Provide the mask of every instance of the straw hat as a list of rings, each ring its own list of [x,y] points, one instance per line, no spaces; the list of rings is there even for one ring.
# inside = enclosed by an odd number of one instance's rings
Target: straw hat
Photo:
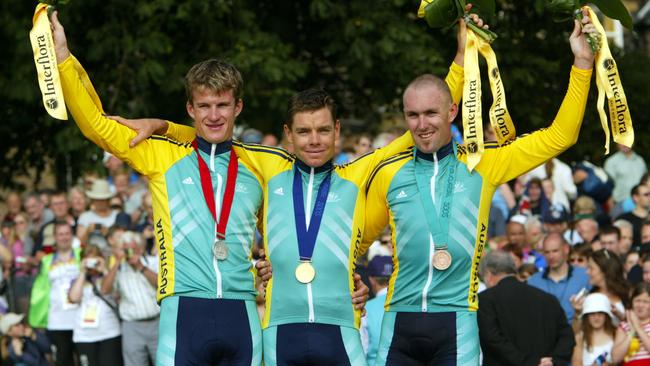
[[[11,327],[22,322],[24,315],[22,314],[10,313],[6,313],[0,320],[0,333],[3,334],[7,334],[7,333]]]
[[[110,189],[108,181],[104,179],[96,179],[93,183],[91,189],[85,192],[90,199],[101,200],[109,199],[115,195]]]

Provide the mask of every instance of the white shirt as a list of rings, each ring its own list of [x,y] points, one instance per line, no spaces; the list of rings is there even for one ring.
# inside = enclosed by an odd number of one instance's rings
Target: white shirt
[[[73,342],[78,343],[89,343],[96,342],[117,337],[121,334],[121,328],[120,323],[114,311],[101,299],[94,294],[91,286],[87,281],[84,285],[80,309],[76,321],[74,322],[73,337]],[[110,301],[109,296],[103,295]]]
[[[48,321],[47,330],[72,330],[78,315],[79,305],[68,302],[68,294],[72,284],[79,275],[79,266],[74,257],[65,262],[57,261],[55,253],[48,275],[50,283],[50,299],[48,313]]]
[[[106,228],[110,228],[115,222],[118,211],[113,209],[110,214],[105,217],[101,217],[91,210],[88,211],[86,211],[80,215],[78,221],[78,225],[82,226],[92,231],[94,224],[100,224]]]
[[[147,279],[144,274],[134,270],[132,266],[127,263],[122,263],[119,270],[116,275],[115,286],[119,293],[120,299],[119,311],[121,316],[124,321],[132,321],[148,319],[159,315],[160,311],[156,298],[156,287],[152,286]],[[141,258],[141,263],[154,273],[158,272],[158,256],[145,256]]]

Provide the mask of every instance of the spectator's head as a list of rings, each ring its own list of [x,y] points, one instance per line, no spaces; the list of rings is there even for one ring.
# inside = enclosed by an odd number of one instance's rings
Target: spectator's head
[[[149,218],[153,218],[153,212],[152,197],[151,193],[148,191],[142,196],[141,209],[146,213]]]
[[[624,254],[624,252],[621,252],[619,245],[620,235],[620,231],[617,227],[613,226],[609,226],[601,229],[599,236],[602,246],[609,251],[614,253],[619,256]]]
[[[517,274],[514,262],[510,254],[503,251],[496,250],[498,251],[492,251],[486,254],[480,265],[480,273],[487,287],[490,288],[496,286],[500,280],[507,276],[513,275]]]
[[[126,229],[122,227],[114,225],[114,226],[110,227],[108,231],[106,236],[107,242],[110,247],[112,251],[117,251],[122,249],[122,241],[121,239],[123,234],[125,233]]]
[[[66,192],[60,191],[56,191],[58,192],[53,193],[50,199],[50,207],[56,219],[65,219],[69,213],[69,205]]]
[[[524,247],[526,240],[526,232],[525,227],[526,217],[522,215],[514,215],[509,221],[506,226],[506,235],[508,242],[519,246],[520,247]]]
[[[113,176],[113,184],[118,197],[128,196],[129,190],[130,173],[127,169],[123,169],[116,172]]]
[[[362,133],[355,137],[355,142],[353,147],[355,156],[360,156],[365,154],[371,151],[372,147],[373,140],[371,135],[366,133]]]
[[[337,115],[337,105],[334,99],[323,89],[308,89],[295,94],[290,100],[287,113],[287,119],[284,128],[285,134],[293,147],[294,153],[301,161],[311,167],[321,167],[335,156],[336,143],[340,135],[340,122]]]
[[[502,247],[501,250],[510,254],[512,258],[515,265],[515,268],[519,268],[522,266],[523,258],[523,252],[521,247],[515,244],[511,243],[508,243]]]
[[[122,246],[125,251],[127,258],[129,258],[134,255],[142,255],[145,251],[145,242],[140,234],[130,231],[126,231],[121,237]]]
[[[263,140],[264,136],[261,131],[258,130],[253,128],[249,128],[245,130],[244,130],[241,135],[239,139],[243,142],[245,143],[256,144],[261,144]]]
[[[647,210],[650,206],[650,188],[643,183],[639,183],[632,188],[631,193],[632,198],[635,203],[637,209],[643,209]]]
[[[432,153],[451,142],[451,125],[458,112],[458,107],[453,101],[447,84],[441,79],[431,74],[425,74],[419,76],[409,83],[403,94],[403,110],[408,129],[412,134],[415,144],[419,150],[425,153]]]
[[[6,199],[6,203],[9,215],[15,215],[22,211],[22,203],[20,195],[16,192],[11,191],[7,196]]]
[[[595,201],[591,197],[582,195],[578,197],[575,202],[573,208],[573,212],[574,216],[579,217],[586,217],[590,215],[593,217],[595,217],[597,209]]]
[[[24,314],[8,313],[3,315],[0,319],[0,333],[9,337],[14,338],[19,338],[24,336],[24,326],[23,324]]]
[[[546,236],[543,241],[543,254],[546,260],[549,269],[552,271],[558,270],[566,266],[569,255],[569,245],[560,233],[551,233]]]
[[[542,189],[544,194],[547,198],[552,199],[555,189],[552,179],[547,177],[541,181]]]
[[[517,273],[517,277],[519,281],[525,282],[534,274],[538,271],[538,267],[535,264],[531,263],[526,263],[518,267]]]
[[[119,171],[124,169],[124,164],[120,159],[113,155],[107,152],[104,152],[103,159],[103,163],[106,168],[108,172],[108,175],[113,176]]]
[[[124,203],[123,199],[120,196],[116,195],[109,199],[109,205],[111,210],[115,210],[119,212],[122,212],[124,208]]]
[[[44,206],[44,207],[49,208],[50,206],[50,202],[51,196],[55,191],[54,189],[50,188],[45,188],[38,191],[39,197],[42,202],[43,202]]]
[[[87,201],[84,190],[81,186],[76,186],[69,189],[69,197],[72,214],[76,217],[87,210]]]
[[[650,244],[650,220],[647,220],[642,223],[640,230],[641,242],[641,244]]]
[[[62,221],[56,221],[54,225],[54,237],[56,249],[58,251],[64,252],[70,250],[72,246],[73,234],[71,225],[66,221],[60,220]]]
[[[102,253],[99,247],[95,245],[91,244],[87,244],[83,249],[81,254],[81,258],[102,258]]]
[[[570,248],[569,256],[571,265],[580,267],[587,268],[589,263],[589,258],[591,257],[592,251],[591,246],[587,243],[580,243]]]
[[[194,122],[197,135],[210,143],[220,143],[232,138],[235,120],[243,108],[243,80],[241,74],[232,64],[216,59],[210,59],[194,65],[188,72],[185,78],[185,86],[187,99],[186,110]]]
[[[620,297],[624,304],[627,304],[628,292],[628,286],[624,277],[623,266],[620,257],[611,252],[606,249],[602,249],[592,253],[587,270],[589,278],[589,282],[594,288],[598,292],[612,293]]]
[[[650,318],[650,284],[642,282],[636,285],[632,290],[631,297],[632,309],[639,319],[641,324],[645,324]]]
[[[267,146],[271,146],[273,147],[278,146],[279,142],[277,137],[276,135],[271,133],[266,133],[262,139],[261,144]]]
[[[0,225],[0,236],[4,239],[6,240],[7,245],[11,245],[12,244],[16,241],[18,237],[16,232],[15,225],[14,221],[10,220],[4,220]]]
[[[368,271],[367,271],[371,284],[372,288],[375,293],[379,291],[379,290],[388,286],[388,282],[393,270],[393,264],[391,256],[385,256],[379,255],[373,257],[368,264]]]
[[[650,284],[650,256],[645,256],[645,257],[642,262],[642,271],[643,275],[642,276],[643,282]]]
[[[29,226],[29,222],[27,214],[23,212],[19,212],[21,213],[16,214],[13,221],[14,221],[16,233],[21,237],[23,237],[28,231]]]
[[[640,258],[640,254],[636,251],[630,251],[625,255],[624,264],[624,272],[628,275],[630,271],[635,265],[639,264]],[[649,277],[648,277],[650,280],[650,266],[649,269]]]
[[[45,205],[40,198],[40,195],[37,193],[30,193],[25,197],[24,204],[27,213],[31,221],[35,223],[40,221],[42,217],[45,207]]]
[[[560,204],[554,204],[549,207],[549,209],[542,214],[542,219],[544,227],[545,232],[550,233],[558,233],[562,234],[567,230],[568,226],[569,219],[569,215],[566,209]]]
[[[527,189],[528,197],[529,198],[531,203],[535,205],[539,202],[542,196],[542,183],[540,179],[535,177],[530,179],[527,185]]]
[[[96,179],[93,183],[91,189],[85,192],[87,196],[90,200],[92,209],[97,212],[102,212],[110,210],[110,200],[115,194],[110,190],[108,182],[104,179]]]
[[[613,225],[619,228],[620,232],[619,246],[620,250],[624,253],[628,253],[632,247],[633,241],[633,227],[630,222],[623,219],[619,219],[614,222]]]
[[[527,246],[533,249],[541,249],[540,245],[544,235],[543,228],[541,221],[536,217],[533,216],[528,218],[525,225],[526,231],[526,242]]]
[[[582,320],[581,325],[584,341],[588,349],[592,349],[594,345],[594,331],[603,330],[614,339],[616,328],[613,324],[613,316],[611,312],[611,304],[607,296],[600,293],[593,293],[586,296],[583,304],[583,308],[581,316]]]
[[[578,233],[585,243],[592,243],[598,234],[598,224],[596,220],[592,218],[583,218],[576,222],[575,229]]]

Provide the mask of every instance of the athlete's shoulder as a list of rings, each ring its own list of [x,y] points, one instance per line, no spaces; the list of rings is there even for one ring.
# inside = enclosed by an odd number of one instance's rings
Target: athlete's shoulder
[[[191,142],[180,142],[172,138],[166,136],[160,135],[151,135],[147,140],[165,143],[170,144],[168,145],[176,146],[184,148],[190,148],[192,147]]]
[[[412,160],[414,152],[414,148],[413,146],[397,154],[385,159],[374,168],[369,177],[368,181],[366,185],[366,193],[368,192],[369,188],[375,179],[382,174],[387,171],[392,167],[394,167],[401,163],[404,163],[410,160]]]
[[[282,148],[268,146],[264,145],[249,143],[244,143],[240,141],[233,140],[233,146],[238,147],[250,152],[270,155],[279,157],[288,161],[293,162],[295,161],[295,157]]]

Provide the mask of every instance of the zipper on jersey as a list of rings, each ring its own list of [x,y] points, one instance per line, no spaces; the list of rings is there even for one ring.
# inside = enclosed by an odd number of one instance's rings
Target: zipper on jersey
[[[427,300],[428,291],[432,281],[433,269],[433,265],[432,261],[435,250],[435,243],[431,232],[430,234],[429,252],[428,261],[428,273],[427,280],[424,287],[422,291],[422,307],[421,305],[422,312],[427,312],[428,307]],[[435,206],[435,197],[436,179],[439,172],[439,165],[436,151],[433,155],[434,161],[434,172],[430,182],[430,186],[431,188],[430,192],[432,201]]]
[[[215,208],[216,218],[220,217],[221,209],[221,197],[220,193],[222,189],[223,183],[223,177],[217,172],[217,188],[214,193],[215,197]],[[220,299],[223,297],[222,288],[222,276],[219,268],[218,261],[214,256],[215,255],[211,253],[213,261],[213,266],[216,274],[217,298]],[[210,170],[215,173],[215,164],[214,160],[215,158],[216,144],[211,144],[210,165]],[[212,246],[217,239],[217,221],[215,218],[214,223],[214,237]],[[211,251],[213,250],[211,245],[210,250]]]
[[[314,167],[311,167],[310,172],[306,201],[305,205],[306,205],[304,212],[305,212],[306,228],[309,229],[311,216],[311,208],[312,194],[314,179],[314,175],[315,171]],[[315,322],[314,308],[313,301],[312,288],[312,284],[308,282],[307,287],[307,294],[309,313],[309,319],[308,317],[309,324]],[[298,169],[297,174],[301,174]]]

